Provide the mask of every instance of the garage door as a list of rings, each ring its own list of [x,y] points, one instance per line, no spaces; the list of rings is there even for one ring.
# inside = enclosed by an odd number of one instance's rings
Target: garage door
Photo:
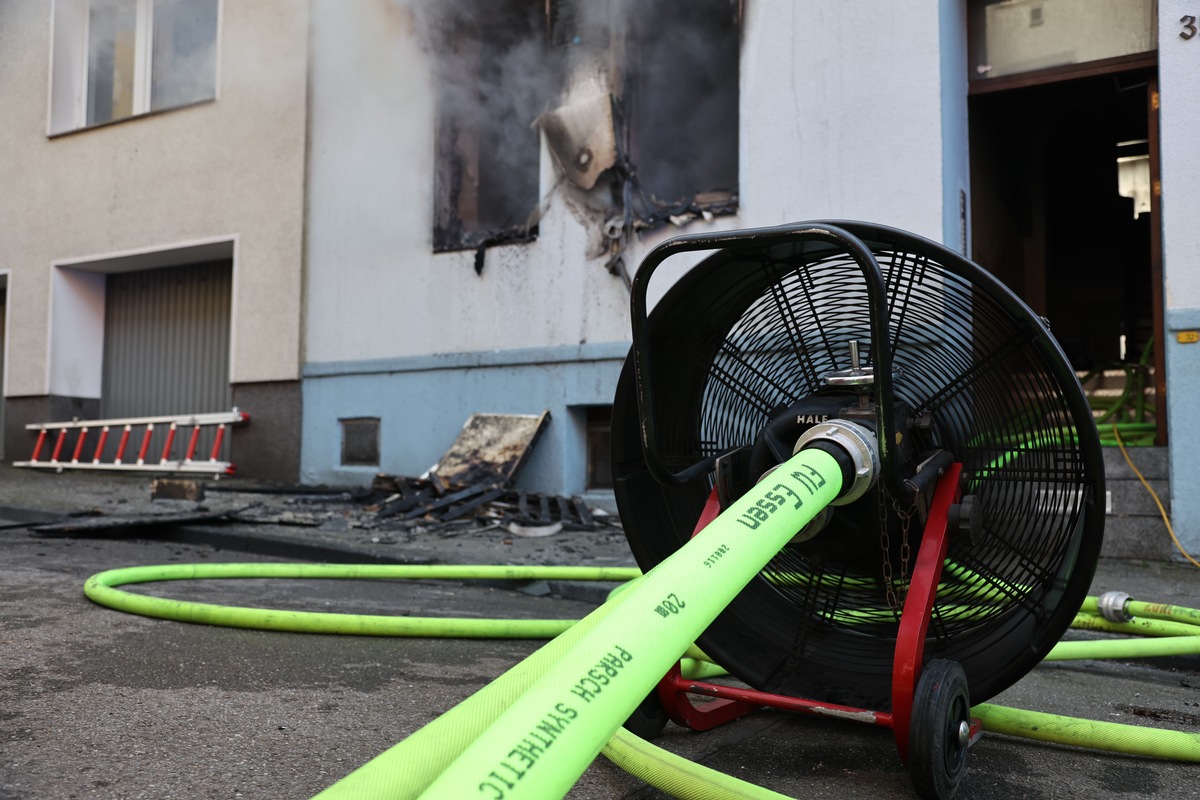
[[[118,418],[230,410],[232,401],[229,373],[232,261],[225,260],[184,266],[111,274],[107,280],[101,417]]]

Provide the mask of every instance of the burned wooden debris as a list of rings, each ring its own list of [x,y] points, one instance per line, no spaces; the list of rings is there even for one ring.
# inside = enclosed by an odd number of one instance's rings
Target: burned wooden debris
[[[174,500],[176,510],[111,514],[97,508],[61,514],[40,514],[20,522],[9,512],[15,523],[1,527],[24,527],[37,536],[117,537],[150,535],[155,529],[195,525],[267,525],[318,530],[326,532],[375,531],[382,537],[407,531],[449,536],[492,529],[502,530],[513,537],[531,538],[549,536],[563,532],[620,529],[618,517],[589,507],[582,498],[523,491],[488,483],[469,486],[446,485],[434,475],[418,478],[377,476],[370,490],[313,494],[275,493],[273,501],[241,504],[231,508],[210,509],[198,503]]]
[[[147,536],[157,528],[220,524],[264,525],[311,529],[318,536],[356,531],[371,532],[371,542],[395,543],[423,533],[448,536],[491,530],[501,530],[511,537],[546,537],[565,531],[590,531],[620,527],[617,517],[587,506],[582,498],[514,489],[515,479],[549,420],[548,411],[537,414],[474,414],[466,421],[451,448],[421,477],[377,475],[369,489],[260,486],[234,480],[209,485],[195,480],[159,479],[151,487],[152,511],[141,502],[124,507],[126,513],[111,515],[100,508],[27,520],[10,512],[5,518],[42,536]]]
[[[592,512],[580,498],[519,491],[510,487],[549,420],[549,412],[532,415],[504,414],[472,414],[453,444],[432,468],[421,478],[379,475],[372,484],[372,493],[378,498],[367,505],[374,517],[363,520],[364,526],[376,528],[445,525],[474,521],[483,526],[500,527],[517,536],[544,536],[564,530],[592,530],[610,523],[606,514]]]
[[[223,511],[205,511],[201,510],[182,512],[123,515],[111,515],[96,513],[82,513],[70,515],[59,521],[28,525],[28,530],[35,535],[47,537],[72,536],[119,537],[133,534],[139,530],[154,527],[223,523],[232,521],[246,509],[235,509]]]
[[[439,481],[445,486],[454,485],[466,487],[487,483],[506,484],[512,481],[526,462],[535,444],[550,420],[549,411],[544,411],[537,415],[480,413],[472,414],[466,421],[452,445],[429,471],[429,479]]]
[[[373,517],[363,521],[372,527],[407,527],[415,523],[426,527],[472,519],[481,525],[506,528],[516,535],[547,535],[546,528],[569,531],[588,530],[619,524],[615,518],[589,508],[582,498],[522,491],[486,482],[464,487],[447,487],[434,479],[379,475],[371,488],[382,498],[366,507]]]

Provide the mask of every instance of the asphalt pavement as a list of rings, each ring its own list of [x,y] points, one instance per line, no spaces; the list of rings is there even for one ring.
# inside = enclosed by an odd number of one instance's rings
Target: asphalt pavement
[[[473,693],[538,646],[537,642],[341,637],[213,628],[136,617],[93,605],[82,596],[82,582],[93,572],[120,566],[169,562],[296,561],[633,565],[616,519],[582,530],[515,532],[502,525],[388,527],[373,519],[361,499],[341,492],[263,493],[247,484],[209,485],[201,501],[153,500],[149,478],[81,473],[41,473],[0,467],[0,798],[308,798]],[[705,734],[669,725],[656,743],[684,756],[793,797],[898,798],[914,796],[888,730],[764,710]],[[270,582],[225,580],[148,586],[140,591],[226,604],[374,613],[577,618],[595,606],[607,588],[572,584],[507,586],[439,581]],[[985,734],[971,752],[960,798],[1200,798],[1200,765],[1116,755]],[[991,702],[1067,715],[1200,732],[1200,657],[1045,663]],[[1138,599],[1200,608],[1200,570],[1176,562],[1102,559],[1091,591],[1123,590]],[[599,757],[568,796],[586,799],[664,797]],[[83,522],[133,520],[138,524],[82,528],[70,533],[36,534],[27,525],[65,519]],[[176,520],[196,514],[230,516],[183,523]]]

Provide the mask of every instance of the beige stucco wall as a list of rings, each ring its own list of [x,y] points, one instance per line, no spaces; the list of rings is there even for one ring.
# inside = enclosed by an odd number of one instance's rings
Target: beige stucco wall
[[[187,242],[227,238],[235,241],[231,380],[235,382],[291,380],[299,377],[306,110],[307,4],[281,0],[222,2],[216,101],[51,138],[46,135],[51,46],[51,2],[0,2],[0,271],[8,272],[7,396],[46,394],[50,390],[48,361],[53,263],[168,247]]]

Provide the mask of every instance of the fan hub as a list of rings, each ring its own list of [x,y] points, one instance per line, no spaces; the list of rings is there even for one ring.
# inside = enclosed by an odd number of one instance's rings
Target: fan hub
[[[865,428],[873,437],[877,430],[875,404],[861,405],[856,394],[839,392],[809,396],[786,407],[778,407],[756,438],[751,450],[742,486],[746,489],[768,471],[792,456],[796,446],[803,436],[816,428],[837,419],[847,420]],[[910,434],[912,413],[907,404],[897,401],[893,406],[895,418],[900,426],[900,444],[894,456],[903,464],[911,463],[913,438]],[[732,499],[741,495],[739,490]]]

